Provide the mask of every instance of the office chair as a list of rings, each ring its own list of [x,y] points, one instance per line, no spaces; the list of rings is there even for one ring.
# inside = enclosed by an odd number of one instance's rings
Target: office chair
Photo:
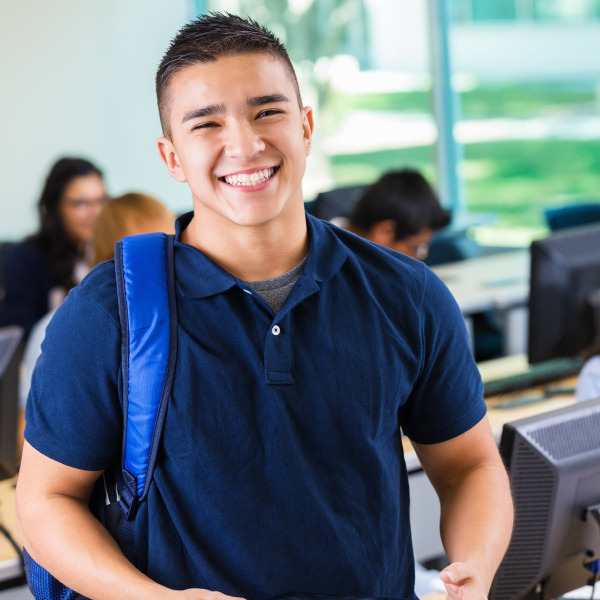
[[[24,342],[24,333],[22,328],[14,326],[0,328],[0,478],[14,475],[17,468],[17,439],[19,367],[22,357]]]
[[[429,254],[425,262],[430,267],[463,260],[480,256],[484,253],[482,246],[474,240],[465,236],[464,233],[450,233],[443,231],[436,234],[433,239],[429,249]]]
[[[305,203],[306,211],[316,217],[325,220],[329,220],[335,217],[348,217],[365,189],[368,185],[355,185],[337,188],[326,192],[320,192],[313,201]]]
[[[593,203],[582,203],[554,208],[548,208],[544,210],[544,214],[551,231],[555,231],[600,222],[600,202]]]
[[[0,314],[2,307],[2,301],[4,297],[4,290],[3,279],[4,265],[8,252],[12,246],[16,245],[11,242],[0,242]]]

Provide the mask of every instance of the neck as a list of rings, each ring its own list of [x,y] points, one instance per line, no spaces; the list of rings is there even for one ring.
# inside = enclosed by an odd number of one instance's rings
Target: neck
[[[228,222],[226,228],[221,218],[211,218],[205,214],[199,215],[197,209],[192,220],[181,236],[182,241],[197,248],[234,276],[244,281],[259,281],[274,278],[287,272],[301,262],[308,252],[308,238],[304,208],[302,204],[294,210],[285,211],[287,214],[260,225],[253,226],[237,225]]]

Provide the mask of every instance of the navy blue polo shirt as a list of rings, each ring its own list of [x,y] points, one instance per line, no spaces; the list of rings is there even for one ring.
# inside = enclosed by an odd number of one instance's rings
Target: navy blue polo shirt
[[[485,414],[480,377],[471,355],[461,313],[446,287],[421,263],[361,239],[307,215],[310,244],[305,269],[276,317],[260,296],[193,247],[176,240],[175,253],[179,347],[174,385],[153,483],[136,520],[136,543],[141,569],[156,581],[175,589],[195,587],[260,600],[291,591],[414,599],[414,566],[410,533],[408,485],[399,428],[418,443],[438,443],[471,429]],[[120,380],[120,332],[113,262],[102,263],[69,295],[48,328],[27,406],[26,440],[40,452],[64,464],[81,469],[106,469],[119,460],[122,431]],[[178,221],[178,237],[191,218],[189,214]]]

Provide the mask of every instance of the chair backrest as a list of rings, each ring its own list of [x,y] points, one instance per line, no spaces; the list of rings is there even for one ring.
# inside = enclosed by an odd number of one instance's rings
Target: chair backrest
[[[429,249],[429,254],[425,262],[430,267],[463,260],[476,257],[482,255],[484,251],[481,245],[474,240],[465,236],[464,233],[455,233],[439,232],[433,239]]]
[[[4,287],[3,280],[4,266],[7,254],[11,247],[15,245],[13,242],[0,242],[0,314],[2,307],[2,303],[4,296]]]
[[[24,342],[24,333],[21,327],[14,326],[0,328],[0,477],[10,476],[15,474],[17,466],[17,439],[19,367],[22,355]]]
[[[309,213],[323,220],[329,220],[335,217],[348,217],[357,202],[368,185],[356,185],[337,188],[326,192],[320,192],[312,202],[307,203],[306,208]]]
[[[581,203],[555,208],[547,208],[544,212],[549,228],[554,231],[596,223],[600,221],[600,202]]]

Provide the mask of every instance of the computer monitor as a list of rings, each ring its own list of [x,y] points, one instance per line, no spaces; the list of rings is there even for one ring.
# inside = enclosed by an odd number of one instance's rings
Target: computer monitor
[[[23,330],[19,327],[12,326],[0,328],[0,477],[7,477],[15,474],[17,469],[17,444],[19,371],[23,348],[24,338]]]
[[[500,446],[500,450],[508,470],[515,507],[515,525],[510,546],[495,577],[490,594],[490,600],[544,600],[557,597],[566,592],[586,586],[594,576],[591,571],[593,560],[600,558],[600,399],[581,403],[504,425]]]
[[[545,239],[533,242],[531,246],[531,274],[529,312],[529,336],[528,355],[531,364],[556,358],[577,356],[594,341],[599,332],[595,317],[595,309],[592,300],[593,294],[600,291],[600,225],[570,230],[555,234]]]

